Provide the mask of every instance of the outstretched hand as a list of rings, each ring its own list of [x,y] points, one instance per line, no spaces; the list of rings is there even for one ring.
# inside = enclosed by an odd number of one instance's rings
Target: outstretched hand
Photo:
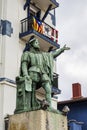
[[[64,50],[70,50],[70,47],[68,47],[67,48],[66,43],[63,47]]]

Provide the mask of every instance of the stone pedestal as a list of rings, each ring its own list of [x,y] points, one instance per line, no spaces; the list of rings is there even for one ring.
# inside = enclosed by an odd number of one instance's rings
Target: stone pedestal
[[[10,115],[9,126],[8,130],[67,130],[67,117],[63,115],[59,114],[58,114],[51,112],[40,110],[36,111],[26,112],[20,114],[16,114],[11,116]]]

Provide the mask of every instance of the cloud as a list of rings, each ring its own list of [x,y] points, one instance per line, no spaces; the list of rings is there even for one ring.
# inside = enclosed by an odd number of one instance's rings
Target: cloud
[[[86,94],[85,90],[87,90],[87,79],[86,81],[87,73],[87,0],[84,0],[84,2],[81,0],[64,0],[60,1],[60,7],[56,10],[57,18],[57,27],[59,31],[59,43],[61,46],[62,47],[65,43],[66,45],[71,47],[71,50],[66,52],[60,56],[58,57],[57,66],[57,70],[60,76],[59,79],[59,87],[62,91],[62,93],[59,97],[60,101],[61,100],[69,99],[72,95],[72,83],[78,82],[81,83],[82,87],[82,91],[84,96],[86,96]]]

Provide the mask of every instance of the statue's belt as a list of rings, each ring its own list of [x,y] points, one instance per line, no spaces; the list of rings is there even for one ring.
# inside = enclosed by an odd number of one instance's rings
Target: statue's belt
[[[40,66],[33,66],[29,68],[28,72],[38,72],[39,74],[46,73],[48,72],[45,72],[43,68]]]

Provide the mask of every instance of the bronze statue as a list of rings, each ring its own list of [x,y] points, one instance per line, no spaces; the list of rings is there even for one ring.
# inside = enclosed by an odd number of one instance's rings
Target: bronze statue
[[[55,50],[55,51],[48,52],[44,52],[40,51],[40,49],[38,39],[37,40],[34,36],[32,37],[31,37],[28,43],[30,45],[30,49],[29,50],[24,52],[21,58],[20,76],[16,78],[17,88],[17,96],[16,111],[15,111],[17,114],[17,111],[27,111],[36,110],[42,108],[51,108],[51,89],[53,78],[53,64],[54,58],[55,58],[65,51],[71,49],[65,45],[64,46],[63,48]],[[46,93],[46,96],[44,102],[40,103],[37,99],[35,94],[35,90],[41,87],[42,87],[43,87]]]

